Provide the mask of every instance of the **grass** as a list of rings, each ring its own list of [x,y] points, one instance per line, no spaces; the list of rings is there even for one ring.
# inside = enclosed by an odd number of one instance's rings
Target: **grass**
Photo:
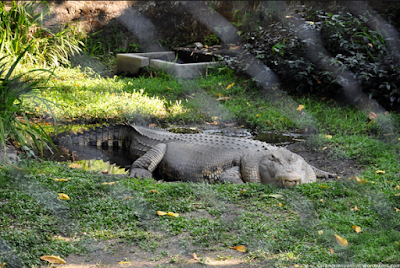
[[[6,262],[6,267],[38,266],[44,263],[38,258],[43,255],[59,255],[64,258],[73,253],[88,256],[93,250],[96,241],[110,241],[107,253],[117,252],[121,244],[152,253],[158,259],[170,255],[168,243],[174,243],[182,254],[223,252],[221,258],[229,258],[235,253],[230,247],[244,245],[247,251],[240,257],[247,263],[262,263],[274,267],[338,264],[395,264],[400,262],[400,211],[400,168],[399,141],[388,142],[382,125],[387,118],[369,119],[367,115],[353,107],[339,105],[335,101],[304,97],[274,102],[269,101],[251,80],[238,77],[226,70],[212,72],[207,77],[188,82],[160,73],[153,77],[125,78],[118,77],[108,78],[95,77],[75,69],[56,69],[56,77],[40,94],[53,102],[52,112],[66,122],[78,120],[82,123],[122,122],[134,118],[161,124],[185,124],[211,122],[222,124],[235,123],[260,130],[288,131],[313,127],[319,129],[320,133],[332,135],[332,139],[313,138],[314,149],[330,148],[332,158],[356,159],[365,170],[358,175],[359,181],[343,178],[335,182],[301,185],[293,189],[281,189],[266,185],[213,185],[186,183],[167,183],[149,179],[141,180],[107,176],[69,167],[69,163],[59,163],[27,159],[22,161],[19,170],[4,167],[0,171],[0,202],[2,206],[0,217],[0,262]],[[32,117],[46,114],[45,106],[28,100],[23,105],[36,112]],[[345,248],[336,242],[334,234],[347,239],[349,246]],[[179,217],[157,216],[156,211],[180,213]],[[58,193],[66,193],[71,200],[58,200]],[[353,228],[356,224],[363,231],[357,234]],[[393,113],[392,118],[398,125],[399,117]],[[54,181],[60,178],[71,178],[64,182]],[[102,183],[117,181],[113,186]],[[300,104],[306,107],[302,110],[297,110]],[[230,97],[224,100],[216,100],[222,97]],[[375,173],[382,169],[386,173]]]

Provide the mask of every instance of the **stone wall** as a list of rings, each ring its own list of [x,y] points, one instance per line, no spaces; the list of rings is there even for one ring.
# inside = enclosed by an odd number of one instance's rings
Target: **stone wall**
[[[298,8],[303,5],[332,12],[347,9],[347,1],[239,1],[113,1],[48,1],[52,4],[51,13],[51,18],[46,21],[47,26],[53,26],[58,23],[71,22],[76,22],[83,31],[90,32],[95,32],[103,29],[102,34],[106,40],[116,34],[124,37],[118,40],[121,46],[128,46],[132,40],[138,41],[146,51],[159,50],[161,46],[185,44],[196,41],[201,41],[212,33],[227,42],[236,42],[236,35],[229,32],[230,22],[240,26],[245,30],[260,26],[266,26],[279,17]],[[398,2],[390,1],[368,1],[371,7],[379,11],[387,10],[390,6],[399,7]]]

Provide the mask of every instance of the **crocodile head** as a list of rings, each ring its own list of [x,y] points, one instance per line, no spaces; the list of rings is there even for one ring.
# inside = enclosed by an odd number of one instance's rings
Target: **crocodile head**
[[[287,150],[283,149],[278,149],[269,151],[264,155],[259,163],[259,169],[260,179],[262,183],[267,184],[274,184],[281,187],[288,188],[304,183],[312,182],[316,182],[316,177],[314,172],[311,167],[302,157]]]

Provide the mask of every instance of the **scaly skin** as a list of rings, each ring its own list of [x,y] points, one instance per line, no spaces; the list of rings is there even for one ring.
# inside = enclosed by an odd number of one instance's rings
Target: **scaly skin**
[[[333,177],[337,175],[319,170],[311,166],[300,156],[284,148],[275,147],[260,141],[229,137],[216,136],[204,134],[178,134],[131,125],[125,124],[114,126],[104,127],[78,134],[62,137],[57,140],[59,144],[68,144],[122,146],[129,148],[130,154],[137,159],[132,165],[129,177],[152,177],[156,175],[167,181],[185,181],[215,183],[220,182],[238,183],[251,182],[271,184],[283,187],[292,187],[302,183],[315,182],[317,177]]]

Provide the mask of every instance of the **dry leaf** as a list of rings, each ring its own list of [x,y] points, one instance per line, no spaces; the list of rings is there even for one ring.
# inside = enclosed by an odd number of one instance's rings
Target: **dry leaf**
[[[154,128],[158,125],[154,123],[153,123],[151,124],[149,124],[149,128]]]
[[[102,185],[114,185],[118,182],[116,181],[114,182],[103,182]]]
[[[348,245],[348,241],[346,239],[339,236],[335,234],[334,235],[336,239],[337,243],[345,247],[349,246]]]
[[[240,192],[240,194],[244,194],[246,191],[246,189],[242,189]]]
[[[334,252],[332,248],[330,248],[330,253],[333,254],[334,254]]]
[[[134,199],[134,197],[126,196],[128,197],[124,197],[123,200],[130,199]]]
[[[55,181],[61,182],[68,181],[71,179],[69,178],[61,179],[63,178],[59,179],[52,179]]]
[[[300,104],[296,110],[298,111],[302,111],[303,110],[305,106],[301,104]]]
[[[230,84],[226,87],[226,90],[230,89],[235,83],[232,83]]]
[[[322,235],[323,233],[322,229],[321,231],[320,229],[318,232],[319,235]]]
[[[169,212],[165,215],[168,215],[173,217],[177,217],[180,215],[177,213]]]
[[[159,216],[163,216],[168,214],[167,213],[162,211],[158,211],[156,212]]]
[[[119,262],[118,263],[118,264],[123,265],[124,264],[128,264],[128,265],[132,263],[129,261],[121,261]]]
[[[235,247],[231,247],[229,248],[234,249],[241,252],[246,252],[246,250],[245,246],[241,245]]]
[[[374,173],[379,174],[385,174],[385,171],[383,170],[378,170]]]
[[[355,231],[356,233],[360,233],[361,231],[361,227],[359,226],[353,225],[352,227]]]
[[[52,264],[64,264],[67,262],[61,258],[59,257],[61,256],[53,256],[45,255],[41,257],[40,258],[40,259],[48,262]]]
[[[59,199],[64,200],[69,200],[70,199],[68,195],[63,193],[58,193]]]
[[[283,196],[279,194],[271,194],[267,196],[270,196],[268,197],[278,198],[282,198]]]
[[[395,211],[398,212],[400,212],[400,209],[399,209],[395,207]]]
[[[232,98],[229,97],[220,97],[215,100],[219,101],[224,100],[228,100]]]
[[[201,260],[197,257],[196,253],[193,253],[192,256],[193,259],[197,261]]]
[[[150,190],[150,193],[156,193],[160,194],[158,191],[153,189],[154,190]]]
[[[282,205],[282,203],[280,203],[277,205],[281,207]]]
[[[208,125],[218,125],[218,122],[217,121],[213,121],[212,123],[204,122]]]
[[[377,116],[374,112],[370,112],[369,114],[369,118],[372,119],[378,118],[377,117]]]
[[[266,123],[271,126],[272,126],[272,122],[271,124],[270,120],[266,120]]]
[[[400,193],[396,194],[394,195],[396,196],[400,196]]]
[[[352,176],[354,177],[350,177],[349,180],[349,181],[353,179],[356,180],[357,183],[362,183],[363,185],[366,181],[362,179],[360,179],[356,176]]]
[[[68,166],[71,168],[80,168],[81,166],[77,163],[72,163]]]
[[[374,46],[370,43],[368,43],[368,47],[369,45],[372,49],[373,47]]]
[[[353,211],[359,211],[359,208],[358,210],[357,205],[355,205],[355,207],[350,210]]]
[[[329,147],[323,147],[322,150],[323,151],[327,149]]]
[[[331,188],[331,186],[319,185],[321,188],[326,188],[327,189]]]
[[[325,137],[329,139],[332,139],[332,135],[326,135]]]
[[[0,266],[0,268],[5,268],[6,263],[4,261]]]

